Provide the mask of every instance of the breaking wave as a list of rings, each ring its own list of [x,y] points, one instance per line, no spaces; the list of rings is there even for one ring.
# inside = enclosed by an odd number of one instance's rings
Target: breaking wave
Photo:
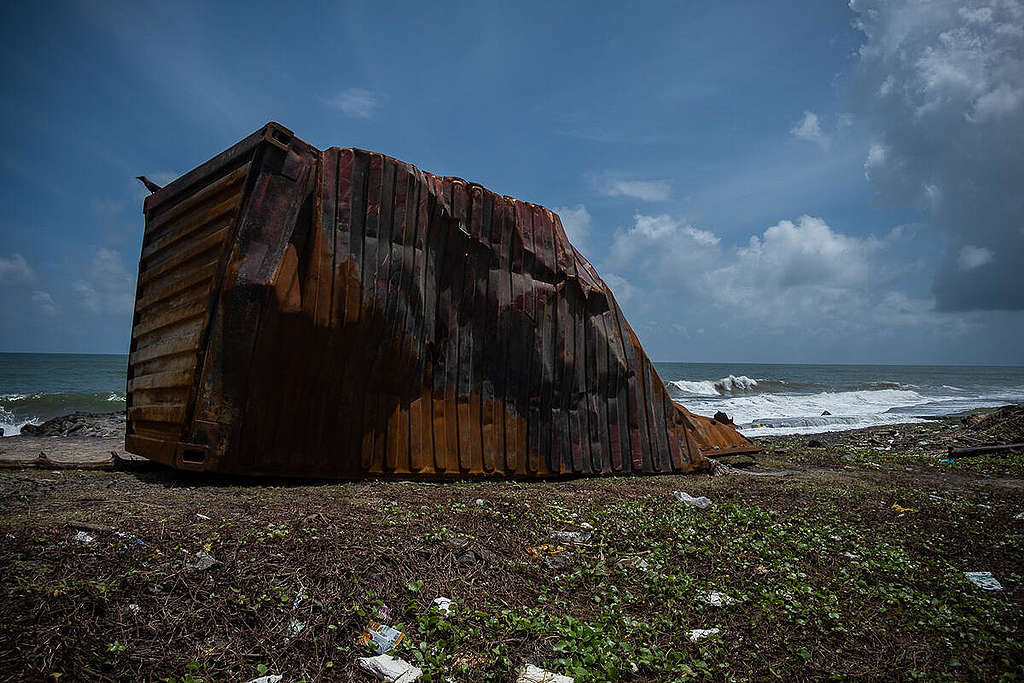
[[[24,393],[0,395],[0,426],[4,431],[4,436],[17,436],[25,424],[38,424],[50,418],[75,412],[102,413],[114,412],[125,409],[126,401],[125,394],[113,391],[92,393],[76,393],[72,392],[52,393]]]

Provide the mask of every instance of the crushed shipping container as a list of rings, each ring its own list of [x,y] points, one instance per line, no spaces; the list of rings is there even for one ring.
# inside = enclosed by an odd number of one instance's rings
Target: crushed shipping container
[[[687,472],[707,466],[706,454],[757,451],[732,425],[689,413],[671,399],[606,284],[569,242],[556,213],[456,178],[435,176],[383,155],[350,148],[318,150],[274,122],[148,197],[144,204],[145,224],[129,357],[126,450],[178,468],[255,475],[325,476],[546,477],[565,475]]]

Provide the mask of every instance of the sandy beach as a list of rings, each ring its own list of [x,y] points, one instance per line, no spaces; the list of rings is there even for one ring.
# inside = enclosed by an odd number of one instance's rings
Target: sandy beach
[[[0,621],[0,679],[40,679],[63,672],[105,680],[249,680],[265,672],[294,680],[367,680],[354,663],[373,650],[357,640],[385,604],[388,623],[406,634],[392,654],[419,666],[434,680],[509,680],[528,662],[585,681],[619,679],[821,677],[989,679],[1023,674],[1024,458],[1020,452],[949,460],[947,450],[1021,435],[1019,411],[990,418],[971,417],[826,434],[760,438],[763,454],[723,458],[717,475],[596,478],[554,482],[346,482],[240,480],[179,473],[142,462],[105,462],[123,443],[102,428],[109,418],[92,418],[68,436],[20,436],[0,440],[0,529],[4,542]],[[982,590],[964,575],[990,571],[1003,590]],[[704,510],[676,501],[676,490],[712,501]],[[432,605],[439,596],[455,603],[447,616]],[[101,436],[75,436],[87,427]],[[101,469],[74,469],[90,462]]]

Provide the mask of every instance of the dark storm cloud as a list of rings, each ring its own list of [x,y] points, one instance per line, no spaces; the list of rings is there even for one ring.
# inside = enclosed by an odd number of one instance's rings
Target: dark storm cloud
[[[885,202],[921,207],[931,216],[929,221],[947,247],[934,278],[933,289],[938,310],[1024,310],[1024,109],[1024,3],[1011,0],[988,3],[925,2],[876,0],[852,0],[850,4],[866,37],[860,53],[855,99],[877,135],[865,161],[865,172]]]

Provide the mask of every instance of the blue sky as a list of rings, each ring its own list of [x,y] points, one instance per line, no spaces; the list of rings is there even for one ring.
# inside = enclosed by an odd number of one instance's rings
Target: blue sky
[[[558,211],[575,243],[607,279],[651,356],[657,360],[763,362],[1024,363],[1024,192],[1024,5],[1016,0],[983,3],[818,1],[784,3],[505,3],[350,5],[324,2],[289,8],[277,3],[8,3],[0,10],[4,69],[0,135],[0,351],[122,352],[126,349],[142,229],[140,173],[167,182],[273,119],[317,147],[356,146],[392,155],[435,173],[457,175]]]

